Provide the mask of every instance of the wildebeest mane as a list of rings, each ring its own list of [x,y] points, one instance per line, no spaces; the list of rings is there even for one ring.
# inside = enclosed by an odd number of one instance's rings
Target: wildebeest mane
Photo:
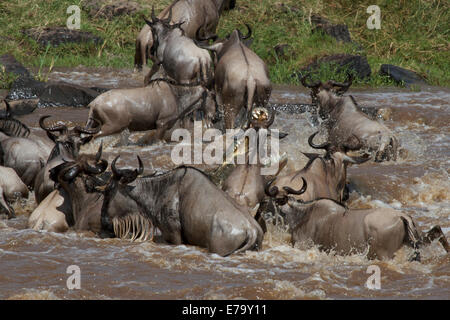
[[[16,119],[10,118],[6,118],[8,119],[0,119],[0,131],[9,136],[14,137],[19,137],[26,138],[28,137],[30,133],[30,129],[24,124],[23,123]]]

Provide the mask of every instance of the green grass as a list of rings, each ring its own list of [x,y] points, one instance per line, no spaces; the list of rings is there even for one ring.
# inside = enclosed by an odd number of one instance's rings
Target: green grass
[[[374,87],[395,85],[389,78],[378,75],[379,66],[384,63],[394,64],[417,72],[433,85],[450,86],[450,17],[449,2],[440,0],[375,0],[361,1],[339,0],[334,1],[318,0],[237,0],[237,8],[222,15],[217,34],[223,36],[238,27],[245,33],[245,22],[252,26],[254,40],[252,48],[269,66],[271,80],[275,83],[298,84],[298,79],[293,74],[309,63],[325,55],[338,53],[361,54],[366,55],[372,70],[372,77],[367,81],[357,81],[356,86]],[[65,26],[68,15],[65,9],[74,4],[81,7],[83,0],[1,0],[0,5],[0,39],[2,43],[0,54],[11,53],[26,66],[41,69],[51,67],[74,67],[80,65],[91,67],[133,68],[135,38],[143,25],[141,14],[149,15],[151,9],[150,5],[155,4],[156,13],[169,4],[171,0],[155,1],[135,0],[146,6],[143,11],[134,15],[117,17],[111,20],[100,18],[91,19],[85,11],[81,10],[81,30],[90,31],[104,39],[104,43],[100,45],[88,44],[72,44],[56,47],[43,47],[21,33],[23,29],[34,27]],[[339,43],[330,37],[319,33],[312,34],[309,19],[311,13],[319,14],[335,23],[344,23],[348,25],[352,39],[360,45]],[[381,30],[369,30],[366,25],[367,18],[366,7],[375,3],[381,7]],[[321,80],[331,79],[342,80],[346,75],[338,74],[329,66],[323,66],[318,74]],[[289,44],[285,57],[277,57],[272,47],[282,43]],[[284,10],[281,4],[297,8],[297,11]],[[5,86],[8,82],[0,79],[0,86]],[[45,73],[38,77],[45,79]]]

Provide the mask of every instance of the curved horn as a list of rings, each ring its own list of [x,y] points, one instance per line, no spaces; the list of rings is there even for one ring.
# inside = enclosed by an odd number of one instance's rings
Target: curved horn
[[[91,166],[86,163],[85,165],[85,169],[86,173],[93,174],[98,174],[103,173],[106,169],[108,165],[107,161],[103,159],[101,159],[99,164],[94,165],[96,166]]]
[[[309,88],[316,88],[320,86],[321,85],[321,81],[320,80],[316,82],[312,83],[314,84],[308,84],[306,81],[306,77],[307,77],[306,75],[302,77],[301,78],[300,80],[303,86]]]
[[[122,175],[118,169],[117,170],[116,163],[117,161],[120,156],[121,155],[117,155],[111,164],[111,169],[113,173],[113,174],[116,178],[120,178]]]
[[[289,194],[299,195],[303,194],[306,190],[307,189],[307,185],[306,181],[302,176],[303,185],[301,189],[297,191],[287,186],[284,186],[283,189]]]
[[[336,82],[332,80],[330,80],[327,82],[333,86],[339,87],[341,89],[336,90],[336,93],[342,94],[346,92],[352,84],[353,78],[352,74],[348,73],[347,74],[347,78],[346,82],[342,83]]]
[[[6,108],[5,118],[10,118],[12,116],[11,111],[11,107],[9,103],[5,98],[4,101]]]
[[[318,131],[314,133],[308,138],[308,142],[311,147],[315,149],[324,149],[328,150],[329,146],[330,148],[331,143],[327,142],[320,145],[317,145],[313,143],[314,136],[315,137],[318,133],[319,131]]]
[[[95,119],[91,119],[96,123],[96,126],[93,128],[83,128],[79,126],[76,126],[73,130],[78,133],[90,134],[91,135],[95,134],[99,132],[101,128],[99,121]]]
[[[195,34],[195,40],[200,41],[207,41],[211,40],[216,41],[218,39],[218,35],[214,34],[205,38],[202,38],[200,35],[200,30],[202,27],[201,25],[197,30]]]
[[[139,169],[136,169],[137,175],[141,175],[143,173],[144,169],[144,167],[141,159],[138,154],[137,157],[139,165]]]
[[[238,30],[240,37],[240,38],[244,40],[250,38],[252,34],[252,30],[250,26],[247,24],[245,24],[246,27],[248,32],[246,36],[243,35],[240,31],[241,30]]]
[[[277,195],[279,191],[278,187],[275,186],[271,187],[272,183],[274,182],[276,178],[273,178],[267,183],[264,189],[266,194],[271,197],[275,197]]]
[[[96,162],[99,162],[101,158],[102,155],[103,141],[102,141],[96,154],[95,158]]]
[[[68,130],[66,125],[57,125],[49,127],[46,127],[44,123],[44,120],[52,116],[48,115],[44,115],[46,116],[41,116],[39,120],[39,124],[42,129],[48,132],[52,132],[56,131],[64,133],[67,133]]]
[[[167,19],[165,21],[170,24],[170,23],[172,19],[172,10],[173,6],[171,6],[169,10],[169,14]]]
[[[353,164],[361,164],[365,162],[366,162],[371,159],[371,155],[369,154],[365,154],[362,156],[358,156],[360,157],[346,155],[344,156],[344,160],[349,162]]]
[[[154,23],[158,20],[155,14],[154,7],[154,5],[152,5],[152,9],[151,14],[152,23]],[[147,20],[145,21],[148,23],[149,23]]]

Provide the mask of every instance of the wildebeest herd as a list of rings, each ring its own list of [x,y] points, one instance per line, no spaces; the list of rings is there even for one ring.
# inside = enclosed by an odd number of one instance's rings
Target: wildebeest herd
[[[29,190],[33,190],[37,206],[28,219],[29,228],[63,233],[68,229],[93,231],[101,237],[116,237],[134,240],[151,240],[172,244],[189,244],[207,248],[209,252],[224,256],[247,250],[261,250],[268,215],[281,217],[289,227],[293,244],[313,244],[324,250],[344,254],[368,251],[368,258],[390,259],[404,243],[415,248],[412,259],[419,260],[419,246],[438,239],[448,253],[449,245],[440,227],[436,226],[426,233],[421,232],[412,218],[404,212],[385,208],[360,210],[347,208],[346,170],[348,165],[370,161],[397,161],[398,140],[386,126],[362,113],[353,97],[344,95],[352,84],[352,77],[343,83],[332,81],[313,83],[306,74],[301,80],[303,85],[311,90],[312,102],[323,121],[322,126],[328,134],[328,141],[320,144],[314,142],[317,132],[309,137],[308,145],[325,153],[304,153],[310,159],[304,168],[295,172],[285,173],[280,169],[275,176],[261,175],[262,162],[256,162],[237,165],[219,187],[208,174],[194,167],[181,166],[166,172],[143,176],[144,168],[141,158],[137,156],[137,169],[121,169],[117,167],[118,154],[111,164],[111,172],[107,171],[108,162],[102,158],[102,143],[95,155],[80,154],[80,147],[95,139],[128,130],[149,132],[137,143],[144,144],[165,139],[175,127],[189,128],[193,120],[200,120],[207,128],[214,127],[222,130],[236,128],[266,130],[273,124],[276,111],[269,111],[267,105],[272,89],[266,64],[251,49],[251,26],[245,36],[238,28],[221,40],[215,34],[221,12],[235,6],[235,1],[214,0],[176,0],[157,16],[153,11],[136,40],[135,66],[140,70],[151,58],[152,66],[141,88],[111,90],[102,94],[89,104],[89,115],[85,126],[68,127],[64,124],[49,125],[47,116],[41,116],[39,124],[49,139],[31,133],[27,126],[6,112],[0,123],[0,207],[11,218],[16,217],[10,202],[28,197]]]

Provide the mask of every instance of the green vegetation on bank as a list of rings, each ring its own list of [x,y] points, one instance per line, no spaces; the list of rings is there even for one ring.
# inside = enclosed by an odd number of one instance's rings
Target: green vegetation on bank
[[[225,35],[237,27],[245,33],[245,22],[252,26],[254,41],[251,48],[268,63],[272,82],[298,84],[298,78],[293,75],[307,64],[325,55],[342,53],[366,55],[373,75],[369,81],[356,83],[361,86],[378,86],[393,85],[392,81],[377,74],[381,64],[386,63],[397,65],[417,72],[433,85],[450,86],[450,12],[447,1],[437,0],[367,0],[362,1],[340,0],[332,1],[318,0],[238,0],[236,9],[223,14],[218,29],[219,36]],[[64,26],[69,15],[65,12],[70,5],[83,6],[83,0],[1,0],[0,5],[0,54],[11,53],[23,64],[41,69],[45,67],[74,67],[80,65],[94,67],[133,68],[133,63],[136,37],[143,25],[141,14],[149,15],[153,3],[157,13],[173,0],[134,0],[144,6],[144,10],[133,15],[116,17],[111,20],[89,17],[86,11],[81,10],[81,30],[90,32],[105,39],[102,45],[86,44],[68,44],[57,47],[43,47],[22,33],[26,29],[37,27]],[[318,14],[334,23],[347,24],[354,43],[340,43],[333,38],[320,33],[311,33],[310,14]],[[369,16],[367,6],[377,4],[381,10],[381,30],[369,30],[365,24]],[[332,68],[325,66],[320,70],[320,78],[342,80],[345,76],[336,74]],[[278,44],[289,44],[285,56],[278,57],[273,48]],[[11,82],[11,77],[0,70],[0,87]]]

